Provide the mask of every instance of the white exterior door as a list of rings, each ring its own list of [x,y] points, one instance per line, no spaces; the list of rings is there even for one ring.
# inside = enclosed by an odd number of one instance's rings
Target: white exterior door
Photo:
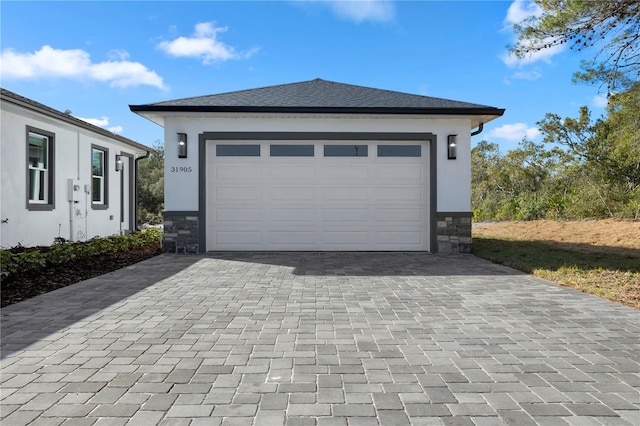
[[[411,142],[396,142],[302,141],[297,143],[265,142],[234,142],[208,141],[206,183],[206,250],[211,251],[281,251],[294,250],[325,251],[420,251],[429,249],[429,151],[427,143]]]

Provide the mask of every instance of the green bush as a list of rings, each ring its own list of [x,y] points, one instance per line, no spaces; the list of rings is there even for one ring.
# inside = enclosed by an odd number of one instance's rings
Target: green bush
[[[73,248],[71,245],[65,242],[56,242],[50,249],[46,254],[46,259],[50,264],[58,265],[66,263],[72,260],[75,256]]]
[[[37,250],[30,251],[26,251],[18,254],[16,258],[17,262],[17,267],[18,271],[22,272],[26,272],[35,271],[40,269],[46,265],[46,255]]]
[[[0,279],[4,279],[13,274],[18,272],[18,255],[15,254],[8,250],[0,250]]]
[[[95,256],[112,253],[129,251],[140,248],[149,247],[160,244],[163,233],[158,229],[152,228],[127,236],[118,235],[104,238],[97,237],[85,242],[71,243],[59,240],[49,247],[26,248],[18,246],[8,250],[0,249],[0,276],[1,280],[10,279],[12,275],[16,274],[43,270],[48,265],[62,265],[76,259],[85,259]]]

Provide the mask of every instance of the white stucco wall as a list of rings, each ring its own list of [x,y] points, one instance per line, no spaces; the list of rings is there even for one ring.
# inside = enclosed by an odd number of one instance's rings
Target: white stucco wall
[[[133,155],[141,151],[124,143],[36,112],[3,101],[0,119],[1,126],[0,171],[1,180],[0,193],[0,218],[3,222],[0,229],[0,247],[7,248],[20,244],[24,246],[49,245],[58,237],[80,241],[99,236],[107,236],[120,233],[123,227],[128,228],[128,221],[121,225],[121,199],[120,194],[121,176],[125,177],[125,188],[129,187],[129,177],[134,178],[133,170],[123,174],[115,171],[115,156],[123,153]],[[31,211],[27,209],[27,147],[26,126],[53,133],[55,137],[55,205],[52,211]],[[84,185],[91,185],[91,144],[108,149],[108,210],[92,210],[91,195],[84,192]],[[80,184],[79,202],[72,205],[68,200],[68,179],[77,179]],[[124,161],[127,166],[134,167],[134,162]]]
[[[469,118],[428,118],[413,116],[396,116],[383,118],[367,116],[339,116],[317,115],[313,116],[255,115],[235,115],[195,114],[186,115],[176,114],[165,118],[165,211],[197,211],[199,190],[198,173],[198,135],[205,132],[275,132],[279,131],[294,132],[426,132],[436,134],[438,146],[437,151],[438,189],[437,210],[445,212],[470,212],[470,132],[471,122]],[[178,159],[177,148],[178,141],[176,133],[186,133],[188,137],[188,159]],[[457,134],[457,160],[447,160],[447,136],[451,134]]]

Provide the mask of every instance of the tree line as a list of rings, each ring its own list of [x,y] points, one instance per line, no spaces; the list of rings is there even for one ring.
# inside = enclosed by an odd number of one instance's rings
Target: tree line
[[[535,0],[536,13],[514,26],[518,38],[509,51],[518,57],[524,58],[550,47],[566,44],[572,51],[586,53],[587,59],[582,62],[580,71],[575,73],[572,81],[606,87],[608,106],[605,116],[594,119],[586,106],[581,107],[576,116],[563,118],[551,112],[537,123],[543,136],[542,143],[524,139],[516,149],[502,153],[496,143],[481,141],[472,151],[472,206],[475,220],[529,220],[545,218],[591,218],[614,217],[640,218],[640,3],[636,0],[585,1],[581,0]]]
[[[497,144],[486,141],[479,142],[472,150],[472,206],[475,220],[530,220],[546,218],[559,218],[566,219],[611,217],[640,218],[640,83],[634,83],[626,91],[610,96],[606,115],[594,120],[587,106],[581,107],[576,118],[563,118],[550,112],[537,124],[543,136],[542,143],[525,139],[520,142],[517,149],[502,153]]]

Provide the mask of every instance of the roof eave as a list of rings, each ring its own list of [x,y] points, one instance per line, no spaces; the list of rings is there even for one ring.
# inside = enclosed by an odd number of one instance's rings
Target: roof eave
[[[203,106],[181,105],[130,105],[130,110],[135,113],[154,112],[214,112],[237,113],[278,113],[345,114],[375,114],[416,115],[492,115],[497,117],[504,115],[505,109],[494,108],[490,107],[466,108],[410,108],[402,107],[398,108],[390,107],[373,107],[369,108],[355,107],[283,107],[261,106]]]

